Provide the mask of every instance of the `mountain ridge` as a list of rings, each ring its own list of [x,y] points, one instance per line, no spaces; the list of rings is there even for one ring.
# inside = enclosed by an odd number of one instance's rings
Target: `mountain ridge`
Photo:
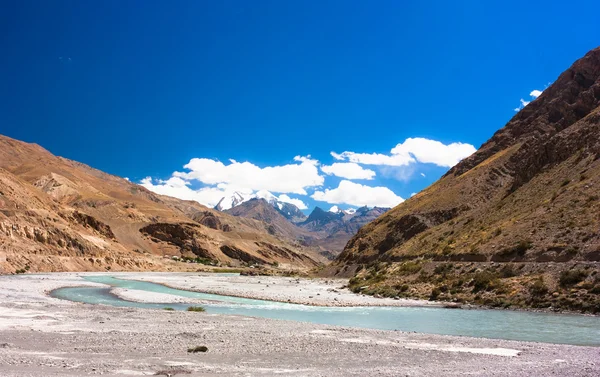
[[[268,234],[261,223],[254,220],[238,218],[213,210],[194,202],[158,195],[125,179],[108,174],[81,163],[53,155],[39,145],[26,143],[0,135],[0,270],[7,272],[27,269],[31,271],[166,270],[199,268],[169,260],[165,257],[207,258],[218,264],[244,265],[248,260],[259,261],[264,264],[278,264],[284,267],[307,269],[317,265],[325,258],[300,245],[291,245]]]
[[[577,61],[537,98],[520,111],[473,154],[452,168],[437,182],[362,228],[349,242],[329,272],[352,276],[351,287],[361,293],[436,299],[508,307],[529,307],[590,312],[600,312],[600,282],[596,273],[600,256],[600,242],[597,188],[600,182],[600,48],[596,48]]]

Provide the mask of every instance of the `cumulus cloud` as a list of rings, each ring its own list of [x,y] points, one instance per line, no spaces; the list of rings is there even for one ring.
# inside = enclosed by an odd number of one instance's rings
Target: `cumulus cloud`
[[[375,177],[376,173],[372,170],[364,168],[357,164],[358,163],[351,162],[347,163],[334,163],[331,165],[325,165],[321,166],[321,170],[326,174],[348,179],[360,179],[371,180]]]
[[[290,193],[306,195],[306,188],[321,186],[324,182],[324,178],[320,175],[317,167],[318,161],[306,157],[296,156],[294,160],[301,163],[273,166],[269,166],[262,168],[249,162],[238,162],[232,159],[227,166],[220,161],[204,158],[194,158],[184,166],[190,172],[173,172],[173,177],[181,178],[187,181],[196,180],[206,185],[220,185],[225,188],[235,189],[264,190],[280,193]]]
[[[162,195],[166,195],[185,200],[194,200],[209,207],[215,207],[223,197],[230,197],[237,193],[246,199],[255,197],[267,199],[273,198],[285,203],[290,203],[301,209],[308,209],[307,205],[301,199],[293,198],[284,193],[307,194],[305,188],[323,185],[324,178],[320,176],[316,166],[318,162],[309,158],[298,156],[295,160],[302,163],[261,168],[248,162],[241,163],[231,159],[229,165],[209,159],[192,159],[184,168],[191,170],[185,173],[176,172],[167,180],[147,178],[142,179],[139,184],[149,190]],[[195,189],[191,188],[193,180],[199,181],[205,186]],[[272,194],[269,190],[281,193],[279,196]]]
[[[346,180],[342,180],[339,184],[337,188],[314,192],[311,197],[316,200],[326,202],[330,204],[348,204],[356,206],[366,206],[393,207],[405,200],[386,187],[372,187],[356,183]]]
[[[518,107],[513,110],[517,112],[519,111],[529,104],[532,101],[527,101],[521,98],[519,107]],[[538,98],[541,94],[542,94],[543,90],[537,90],[537,89],[530,92],[530,97],[532,97],[534,99]]]
[[[532,90],[534,91],[530,92],[530,96],[534,98],[536,98],[540,96],[541,95],[543,91],[537,90]]]
[[[229,190],[223,187],[205,187],[195,190],[189,187],[190,183],[178,177],[172,177],[167,180],[154,180],[150,177],[146,177],[140,181],[140,185],[156,193],[173,197],[185,200],[193,200],[210,207],[214,207],[224,196],[231,196],[237,191],[242,191],[241,195],[251,195],[253,192],[246,190]]]
[[[294,205],[300,209],[308,209],[308,206],[301,200],[296,198],[292,198],[285,194],[280,194],[282,195],[277,196],[266,190],[261,190],[252,195],[252,197],[262,198],[269,201],[274,199],[285,203],[289,203]]]
[[[303,210],[308,209],[308,206],[302,200],[295,198],[291,198],[287,195],[285,194],[281,194],[278,198],[278,200],[285,203],[289,203],[295,205],[298,209]]]
[[[451,167],[457,164],[461,160],[469,156],[475,152],[476,148],[469,144],[457,142],[446,145],[438,141],[424,138],[408,138],[402,143],[397,144],[391,151],[391,155],[375,153],[359,153],[347,151],[339,154],[331,151],[331,154],[335,159],[368,165],[403,166],[418,162],[423,163],[430,163],[444,167]]]

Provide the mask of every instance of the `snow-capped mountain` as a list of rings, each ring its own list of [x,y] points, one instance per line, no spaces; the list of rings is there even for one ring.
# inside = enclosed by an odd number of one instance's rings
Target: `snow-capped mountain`
[[[231,195],[223,197],[214,208],[221,211],[228,210],[252,199],[264,199],[288,220],[292,222],[300,222],[305,220],[306,216],[296,205],[279,200],[275,195],[265,190],[261,190],[254,194],[245,196],[236,191]]]
[[[350,208],[346,210],[344,210],[335,205],[329,209],[329,213],[330,212],[338,214],[341,213],[347,215],[352,215],[356,213],[356,209],[352,208]]]
[[[227,210],[232,208],[252,198],[250,197],[246,198],[238,192],[234,192],[230,195],[224,196],[217,204],[214,209],[221,211]]]

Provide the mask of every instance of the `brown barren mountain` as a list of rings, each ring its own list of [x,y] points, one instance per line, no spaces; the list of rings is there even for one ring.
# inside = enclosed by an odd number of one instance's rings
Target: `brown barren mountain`
[[[531,307],[600,313],[600,48],[596,48],[576,62],[536,99],[519,112],[473,155],[459,163],[434,184],[364,227],[352,238],[331,269],[337,274],[356,275],[351,281],[351,288],[358,292],[391,296],[406,296],[507,307]]]
[[[325,259],[307,249],[292,245],[268,233],[265,224],[259,221],[234,217],[192,202],[155,194],[140,186],[118,177],[107,174],[83,164],[56,156],[39,146],[0,136],[0,272],[49,271],[164,270],[198,269],[198,265],[174,261],[172,257],[186,257],[216,264],[239,266],[247,264],[277,264],[283,268],[312,268]]]

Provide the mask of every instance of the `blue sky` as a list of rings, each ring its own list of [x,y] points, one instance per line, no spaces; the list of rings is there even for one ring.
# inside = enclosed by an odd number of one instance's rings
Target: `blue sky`
[[[389,203],[411,195],[435,181],[458,156],[469,154],[468,144],[477,148],[513,116],[522,99],[529,102],[532,90],[542,90],[573,62],[600,43],[600,4],[596,1],[554,1],[504,2],[461,1],[457,2],[343,1],[16,1],[5,3],[0,18],[3,58],[0,64],[0,134],[42,145],[52,152],[152,187],[157,191],[213,203],[220,191],[243,190],[254,193],[259,189],[301,200],[310,209],[317,205],[327,208],[339,201],[341,208]],[[183,168],[190,163],[200,171]]]

